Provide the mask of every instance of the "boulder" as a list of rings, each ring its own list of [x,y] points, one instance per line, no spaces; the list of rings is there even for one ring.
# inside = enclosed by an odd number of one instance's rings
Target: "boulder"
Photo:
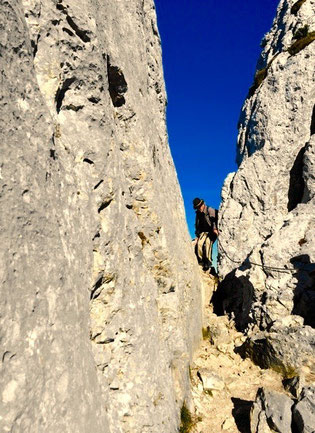
[[[225,384],[222,378],[213,371],[209,370],[205,368],[200,368],[202,369],[199,369],[197,374],[201,381],[202,382],[204,391],[208,392],[217,391],[221,391],[225,388]]]
[[[251,432],[255,433],[259,432],[263,433],[268,432],[288,433],[291,432],[291,426],[292,418],[291,409],[293,402],[288,396],[274,391],[270,391],[260,388],[257,393],[256,400],[253,405],[251,412]]]
[[[237,350],[242,356],[251,358],[256,364],[265,369],[271,368],[281,373],[284,377],[289,378],[296,376],[302,368],[306,368],[312,376],[315,372],[315,358],[314,353],[315,329],[308,327],[296,327],[292,328],[282,327],[266,332],[257,332],[248,337],[246,341]]]
[[[293,418],[297,429],[297,433],[314,433],[315,429],[315,387],[314,386],[310,387],[304,387],[301,393],[298,403],[294,406],[293,411]]]

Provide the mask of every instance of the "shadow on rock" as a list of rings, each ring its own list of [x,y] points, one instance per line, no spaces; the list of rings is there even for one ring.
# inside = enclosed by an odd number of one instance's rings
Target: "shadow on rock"
[[[303,169],[304,165],[303,160],[306,148],[305,145],[299,152],[290,171],[290,181],[288,195],[288,212],[292,211],[298,204],[302,202],[303,195],[305,186],[303,175]]]
[[[214,308],[214,313],[220,316],[226,314],[234,318],[237,330],[242,331],[246,329],[251,320],[250,319],[249,315],[254,298],[254,287],[247,276],[242,275],[238,277],[236,275],[236,270],[231,271],[219,285],[217,290],[213,295],[211,301]]]
[[[257,334],[249,336],[242,345],[234,349],[235,353],[239,354],[243,358],[249,358],[262,369],[266,369],[270,368],[280,373],[283,377],[288,379],[298,375],[303,365],[314,365],[315,353],[315,330],[308,326],[303,327],[298,324],[295,326],[283,326],[272,329],[268,332],[260,332]]]
[[[250,413],[253,403],[253,401],[242,400],[242,399],[232,397],[232,401],[234,406],[232,412],[236,425],[240,433],[251,433],[250,426]]]
[[[297,280],[297,283],[294,294],[294,308],[293,306],[292,314],[298,315],[304,318],[304,325],[308,325],[315,328],[315,317],[314,313],[315,309],[315,263],[311,263],[308,255],[305,254],[294,257],[290,260],[296,270],[294,275]],[[303,239],[299,241],[303,244]]]
[[[267,338],[264,338],[262,333],[260,338],[258,335],[257,338],[248,338],[242,345],[235,348],[234,351],[235,353],[240,355],[244,359],[249,358],[257,365],[261,368],[264,369],[272,368],[276,370],[281,372],[285,371],[285,368],[279,357]]]

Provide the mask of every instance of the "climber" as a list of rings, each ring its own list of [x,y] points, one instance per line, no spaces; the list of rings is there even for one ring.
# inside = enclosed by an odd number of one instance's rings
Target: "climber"
[[[207,206],[203,200],[199,198],[195,198],[193,201],[193,206],[196,212],[195,228],[195,232],[197,239],[195,246],[195,251],[199,264],[203,266],[203,270],[206,271],[210,269],[210,273],[215,274],[215,270],[212,264],[212,247],[214,243],[218,236],[218,228],[217,224],[218,218],[218,212],[217,210]]]

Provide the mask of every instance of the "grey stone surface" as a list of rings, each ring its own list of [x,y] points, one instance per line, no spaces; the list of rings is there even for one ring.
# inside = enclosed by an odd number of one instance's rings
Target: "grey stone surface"
[[[292,416],[291,409],[293,402],[288,396],[274,391],[270,391],[260,388],[257,393],[256,400],[253,405],[251,412],[251,433],[266,433],[268,432],[291,433],[291,428]]]
[[[271,329],[270,332],[256,332],[249,336],[239,351],[249,357],[258,365],[262,368],[272,368],[280,373],[285,377],[289,378],[298,374],[302,371],[306,372],[308,377],[311,379],[314,371],[314,362],[315,364],[314,350],[315,340],[313,334],[313,329],[309,327],[280,327],[276,329]]]
[[[0,337],[2,350],[0,430],[4,432],[42,433],[81,432],[177,432],[180,408],[184,399],[189,400],[189,360],[201,334],[201,300],[199,275],[188,234],[180,191],[168,145],[165,124],[165,92],[162,73],[160,44],[153,1],[149,0],[122,1],[2,0],[0,13],[1,79],[0,245],[1,295]]]
[[[315,253],[314,148],[314,59],[315,43],[311,43],[295,54],[289,53],[299,31],[308,25],[308,32],[315,32],[315,0],[305,0],[297,11],[294,0],[281,0],[271,31],[264,37],[262,53],[258,63],[255,84],[250,90],[240,115],[237,152],[238,170],[227,177],[222,192],[222,203],[220,209],[219,273],[222,280],[221,289],[221,302],[224,310],[234,316],[238,327],[242,329],[256,328],[268,332],[271,328],[286,331],[286,320],[296,322],[295,326],[308,325],[309,344],[315,337],[314,322]],[[308,363],[308,357],[302,361]]]
[[[303,388],[300,398],[298,402],[294,407],[293,412],[293,417],[298,433],[313,433],[315,430],[315,386],[311,387],[307,387]]]
[[[198,375],[202,383],[204,391],[221,391],[224,389],[225,385],[224,380],[217,374],[213,371],[209,370],[206,368],[200,368],[198,371]]]

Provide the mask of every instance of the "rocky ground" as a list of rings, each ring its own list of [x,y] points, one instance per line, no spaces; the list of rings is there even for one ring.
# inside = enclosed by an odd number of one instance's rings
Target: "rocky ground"
[[[249,413],[259,388],[263,387],[268,390],[285,392],[282,384],[283,376],[271,370],[264,370],[255,365],[248,359],[242,359],[240,355],[235,352],[235,348],[241,345],[245,340],[244,335],[236,330],[232,322],[225,316],[220,317],[213,313],[213,309],[211,305],[206,308],[204,322],[207,326],[204,330],[204,339],[200,348],[196,353],[190,371],[192,386],[193,401],[195,409],[196,423],[192,431],[196,433],[216,433],[221,432],[238,433],[250,433]],[[207,286],[205,291],[208,295],[216,289],[217,281],[202,271],[203,284]]]

